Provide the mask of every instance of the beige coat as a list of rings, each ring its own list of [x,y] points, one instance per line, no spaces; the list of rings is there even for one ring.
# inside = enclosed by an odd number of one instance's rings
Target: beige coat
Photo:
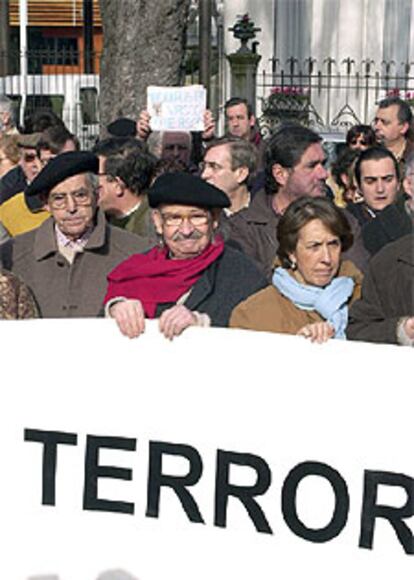
[[[236,307],[232,313],[229,326],[237,328],[291,334],[296,334],[304,326],[311,323],[324,321],[317,312],[302,310],[297,307],[287,298],[282,295],[275,287],[271,285],[251,296]],[[341,264],[338,276],[351,276],[356,284],[351,298],[350,303],[359,298],[361,293],[362,275],[352,262],[346,261]]]
[[[97,317],[101,311],[107,285],[107,274],[116,266],[132,254],[142,252],[148,249],[148,243],[145,239],[107,224],[102,213],[98,211],[96,225],[83,251],[77,254],[73,263],[69,263],[58,250],[54,228],[54,221],[51,217],[38,228],[7,241],[0,248],[0,262],[4,267],[21,277],[31,290],[38,306],[41,317],[50,318],[73,317]]]

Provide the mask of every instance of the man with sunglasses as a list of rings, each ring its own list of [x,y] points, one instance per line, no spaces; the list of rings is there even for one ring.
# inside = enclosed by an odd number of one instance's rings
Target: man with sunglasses
[[[9,172],[4,178],[0,180],[0,205],[18,193],[23,192],[26,187],[35,177],[40,171],[41,165],[37,155],[36,147],[42,133],[33,133],[31,134],[22,134],[18,136],[17,141],[19,152],[19,161],[17,166]]]
[[[97,211],[96,192],[99,161],[94,154],[83,151],[74,151],[60,154],[48,162],[26,191],[28,196],[40,196],[51,215],[40,227],[8,241],[0,247],[0,260],[4,267],[19,275],[32,290],[42,317],[95,317],[100,313],[105,292],[107,274],[119,263],[130,255],[148,249],[148,243],[142,238],[108,225],[102,213]]]
[[[159,318],[159,328],[166,338],[171,339],[180,334],[189,326],[227,326],[231,312],[236,305],[253,293],[267,285],[266,280],[252,261],[237,250],[226,246],[221,238],[216,233],[221,209],[229,207],[230,202],[225,193],[213,185],[192,174],[179,172],[162,174],[150,189],[148,194],[149,204],[153,209],[152,218],[161,243],[146,254],[133,256],[117,267],[108,277],[109,284],[105,300],[107,314],[115,319],[122,333],[132,339],[145,331],[145,318]]]

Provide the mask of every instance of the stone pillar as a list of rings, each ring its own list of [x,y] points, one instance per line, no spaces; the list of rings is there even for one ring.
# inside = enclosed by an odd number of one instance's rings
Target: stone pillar
[[[250,54],[236,52],[227,56],[231,70],[231,96],[245,98],[251,104],[254,114],[255,112],[256,96],[256,76],[258,64],[261,59],[260,55],[250,52]]]
[[[231,97],[239,97],[247,99],[251,105],[254,113],[256,106],[256,81],[257,67],[262,57],[247,46],[247,41],[256,37],[256,31],[260,31],[260,28],[255,28],[247,13],[236,22],[233,27],[229,29],[241,42],[240,48],[235,52],[227,55],[231,71]]]

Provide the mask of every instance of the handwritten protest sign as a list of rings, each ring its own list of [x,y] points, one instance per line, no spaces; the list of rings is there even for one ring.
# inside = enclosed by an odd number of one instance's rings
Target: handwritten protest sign
[[[206,91],[202,84],[182,87],[165,87],[149,86],[147,89],[147,109],[151,117],[150,125],[152,130],[163,131],[203,131],[204,127],[203,120],[203,114],[206,108]]]
[[[412,349],[336,341],[314,346],[302,338],[226,329],[189,329],[171,344],[158,333],[156,321],[148,324],[145,334],[134,341],[121,336],[112,320],[44,320],[0,323],[2,351],[2,397],[0,431],[2,516],[0,520],[3,542],[0,577],[15,580],[52,576],[61,580],[96,580],[105,570],[123,570],[123,575],[107,575],[106,580],[209,580],[214,579],[262,580],[310,578],[321,580],[360,578],[413,580],[414,464],[412,457],[412,380]]]

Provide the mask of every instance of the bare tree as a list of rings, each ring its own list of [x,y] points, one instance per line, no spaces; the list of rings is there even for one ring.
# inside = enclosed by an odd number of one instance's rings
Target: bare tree
[[[173,86],[179,84],[181,66],[184,54],[186,29],[190,0],[100,0],[100,7],[103,26],[104,42],[100,80],[100,104],[101,124],[102,128],[119,116],[129,116],[135,119],[146,103],[146,89],[148,85]]]

